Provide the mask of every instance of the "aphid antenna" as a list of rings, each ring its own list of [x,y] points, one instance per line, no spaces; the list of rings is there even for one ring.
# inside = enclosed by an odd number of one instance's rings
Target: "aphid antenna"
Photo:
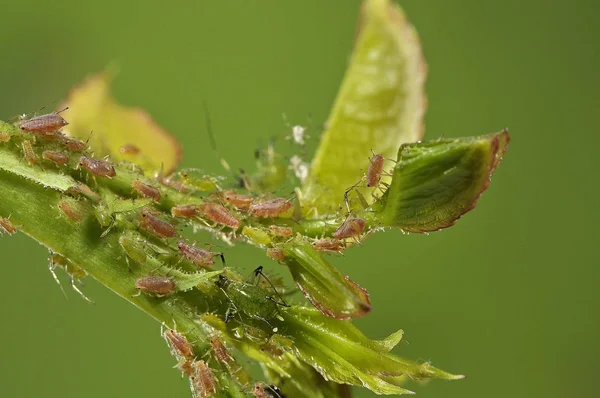
[[[211,119],[207,103],[206,101],[203,101],[203,108],[205,116],[205,123],[207,132],[209,139],[209,143],[212,149],[215,153],[222,167],[235,178],[239,177],[233,172],[233,171],[228,163],[218,150]]]
[[[262,272],[264,267],[262,266],[258,266],[253,272],[254,274],[257,278],[257,286],[259,281],[258,277],[262,276],[268,283],[271,287],[276,295],[278,296],[281,301],[282,302],[279,302],[272,297],[271,296],[267,296],[267,300],[268,299],[279,305],[286,307],[290,307],[281,296],[275,287],[267,276]]]

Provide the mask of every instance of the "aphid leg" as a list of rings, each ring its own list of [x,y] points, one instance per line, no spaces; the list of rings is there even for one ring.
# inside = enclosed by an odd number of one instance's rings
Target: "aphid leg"
[[[73,290],[74,290],[83,298],[88,302],[91,304],[94,304],[94,302],[90,299],[77,287],[76,283],[77,281],[74,275],[69,275],[70,277],[70,284]]]
[[[215,253],[215,255],[219,257],[220,257],[223,265],[223,268],[226,268],[226,263],[224,255],[222,252]]]
[[[267,296],[267,300],[268,299],[279,305],[286,307],[290,307],[283,299],[275,287],[267,276],[262,272],[264,266],[260,266],[254,270],[254,275],[258,277],[262,276],[269,284],[275,293],[279,298],[281,302],[276,301],[273,297],[269,296]],[[258,283],[258,278],[257,279],[257,285]]]
[[[128,270],[131,274],[133,272],[130,264],[129,259],[127,255],[128,254],[125,254],[125,258],[128,269]]]
[[[263,321],[268,324],[272,331],[275,333],[278,331],[278,328],[274,327],[266,318],[261,317],[257,315],[255,315],[255,319],[256,318]]]
[[[66,299],[68,299],[66,293],[63,288],[61,283],[56,274],[55,270],[58,264],[55,263],[53,259],[53,253],[54,252],[50,251],[50,254],[48,266],[49,270],[52,275],[53,278],[58,285],[59,287]]]

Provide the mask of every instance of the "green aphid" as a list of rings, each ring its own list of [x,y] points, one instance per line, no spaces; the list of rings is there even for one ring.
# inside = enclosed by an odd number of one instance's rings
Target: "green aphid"
[[[273,144],[269,143],[266,151],[259,150],[255,151],[256,165],[256,171],[252,174],[244,179],[245,184],[247,189],[256,192],[271,192],[279,188],[282,183],[286,178],[288,169],[288,164],[285,158],[274,151]]]
[[[108,227],[112,225],[114,221],[112,213],[104,201],[94,207],[94,214],[99,224],[103,227]]]
[[[258,245],[268,245],[272,242],[269,234],[262,230],[257,228],[253,228],[248,226],[244,226],[242,230],[242,234],[250,239],[254,243]]]
[[[221,190],[219,183],[223,178],[206,174],[203,170],[194,168],[187,168],[189,169],[184,169],[179,172],[179,175],[181,182],[196,189],[200,191],[210,191]]]
[[[130,232],[125,232],[119,239],[119,243],[121,247],[122,247],[126,254],[126,261],[129,269],[131,270],[129,263],[129,257],[135,262],[139,264],[144,264],[147,259],[147,254],[144,248],[145,246],[145,240],[141,236],[136,233]]]
[[[219,280],[215,283],[223,292],[229,300],[231,305],[225,316],[226,323],[236,315],[241,313],[249,318],[263,321],[269,325],[274,333],[278,331],[277,327],[274,327],[272,322],[276,319],[282,321],[283,319],[279,313],[279,307],[289,307],[286,303],[279,299],[273,297],[265,290],[258,286],[248,283],[235,281],[219,274]],[[262,266],[257,268],[253,273],[257,276],[261,275],[266,278],[262,272]],[[274,288],[272,294],[277,294]]]

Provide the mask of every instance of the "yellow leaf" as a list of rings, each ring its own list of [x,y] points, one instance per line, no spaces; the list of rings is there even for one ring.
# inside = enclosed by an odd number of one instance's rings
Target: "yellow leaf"
[[[179,163],[181,158],[181,146],[173,136],[154,122],[145,110],[140,108],[123,106],[117,103],[111,95],[110,91],[111,73],[103,72],[89,78],[71,91],[64,106],[70,107],[61,114],[70,124],[62,129],[65,134],[84,140],[88,140],[91,147],[97,157],[109,155],[112,160],[125,160],[138,164],[148,173],[159,171],[163,167],[165,174],[173,171]]]

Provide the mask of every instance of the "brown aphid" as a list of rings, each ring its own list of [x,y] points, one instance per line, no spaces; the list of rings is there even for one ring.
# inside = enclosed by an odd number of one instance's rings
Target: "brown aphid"
[[[342,251],[345,247],[344,242],[336,239],[326,238],[325,238],[314,241],[312,244],[313,248],[318,251],[333,252],[338,252]]]
[[[122,146],[121,146],[119,150],[119,151],[122,155],[129,156],[135,156],[139,154],[140,153],[140,149],[136,146],[132,144],[126,144]]]
[[[39,163],[39,159],[38,155],[34,152],[31,142],[25,139],[22,143],[22,149],[26,160],[29,165],[35,165]]]
[[[54,132],[47,132],[42,135],[43,138],[47,140],[54,141],[62,141],[66,138],[65,137],[61,132],[57,131],[52,131]]]
[[[25,132],[42,134],[49,132],[57,131],[68,124],[65,119],[56,112],[48,114],[37,116],[22,122],[19,125],[20,129]]]
[[[220,362],[230,367],[235,361],[227,349],[219,339],[218,337],[213,337],[210,341],[210,343],[216,359]]]
[[[283,261],[285,257],[285,255],[282,249],[278,248],[268,248],[267,251],[267,255],[274,260],[279,261]]]
[[[147,184],[146,184],[138,179],[134,179],[132,182],[132,188],[138,193],[142,196],[148,198],[158,202],[161,198],[160,190]]]
[[[214,257],[220,257],[224,266],[225,266],[225,259],[223,253],[217,253],[206,250],[187,243],[183,240],[180,240],[177,244],[180,251],[184,256],[187,259],[193,263],[200,266],[210,266],[214,265]]]
[[[349,218],[343,222],[337,230],[333,232],[332,236],[337,239],[341,239],[350,238],[358,236],[362,234],[364,230],[366,222],[360,218]]]
[[[293,235],[293,231],[292,228],[283,226],[271,225],[270,227],[269,225],[269,230],[272,235],[280,237],[289,237]]]
[[[79,161],[79,165],[87,170],[96,176],[102,177],[111,178],[116,176],[116,172],[113,166],[110,162],[102,160],[82,156]]]
[[[205,203],[201,205],[201,210],[205,217],[214,222],[223,225],[228,226],[235,230],[239,229],[240,221],[231,214],[226,208],[221,205],[214,203]]]
[[[68,163],[69,161],[69,156],[66,154],[61,152],[53,151],[45,151],[42,153],[42,157],[47,160],[51,161],[58,165],[64,165]]]
[[[290,209],[292,206],[291,202],[283,198],[276,198],[269,200],[255,202],[250,206],[249,211],[251,215],[265,218],[276,217]]]
[[[5,143],[10,141],[11,137],[8,133],[0,131],[0,142],[1,142]]]
[[[184,358],[187,359],[192,359],[195,357],[195,353],[193,347],[189,341],[182,335],[175,330],[169,329],[162,334],[171,349],[171,354],[180,359]]]
[[[160,219],[153,215],[149,209],[145,208],[141,212],[139,216],[139,224],[141,228],[160,238],[170,238],[176,236],[176,230],[174,226]]]
[[[135,287],[141,291],[154,294],[161,295],[165,295],[170,293],[174,291],[176,287],[174,281],[167,277],[161,276],[151,276],[147,277],[139,278],[135,280]]]
[[[234,191],[230,190],[231,191],[226,191],[222,194],[224,200],[238,209],[243,210],[247,210],[255,199],[250,195],[244,194],[239,194]]]
[[[85,216],[85,214],[83,210],[76,200],[70,199],[72,200],[61,199],[57,205],[61,212],[71,220],[75,222],[81,222]]]
[[[199,205],[191,204],[186,204],[184,205],[178,205],[171,208],[171,213],[173,217],[188,218],[196,217],[202,214],[201,209]]]
[[[11,223],[9,219],[1,217],[0,218],[0,234],[4,234],[13,235],[18,231],[16,227]]]
[[[74,152],[82,152],[86,150],[87,148],[87,143],[74,139],[66,137],[63,138],[63,143],[67,149],[68,149]]]
[[[374,154],[370,160],[370,162],[367,173],[366,178],[366,187],[374,187],[378,186],[381,179],[381,176],[383,172],[384,162],[384,158],[382,154]]]
[[[195,361],[192,363],[193,369],[193,373],[192,384],[196,395],[203,398],[210,397],[216,392],[216,384],[214,376],[211,370],[208,366],[205,361],[199,360],[201,361]]]

